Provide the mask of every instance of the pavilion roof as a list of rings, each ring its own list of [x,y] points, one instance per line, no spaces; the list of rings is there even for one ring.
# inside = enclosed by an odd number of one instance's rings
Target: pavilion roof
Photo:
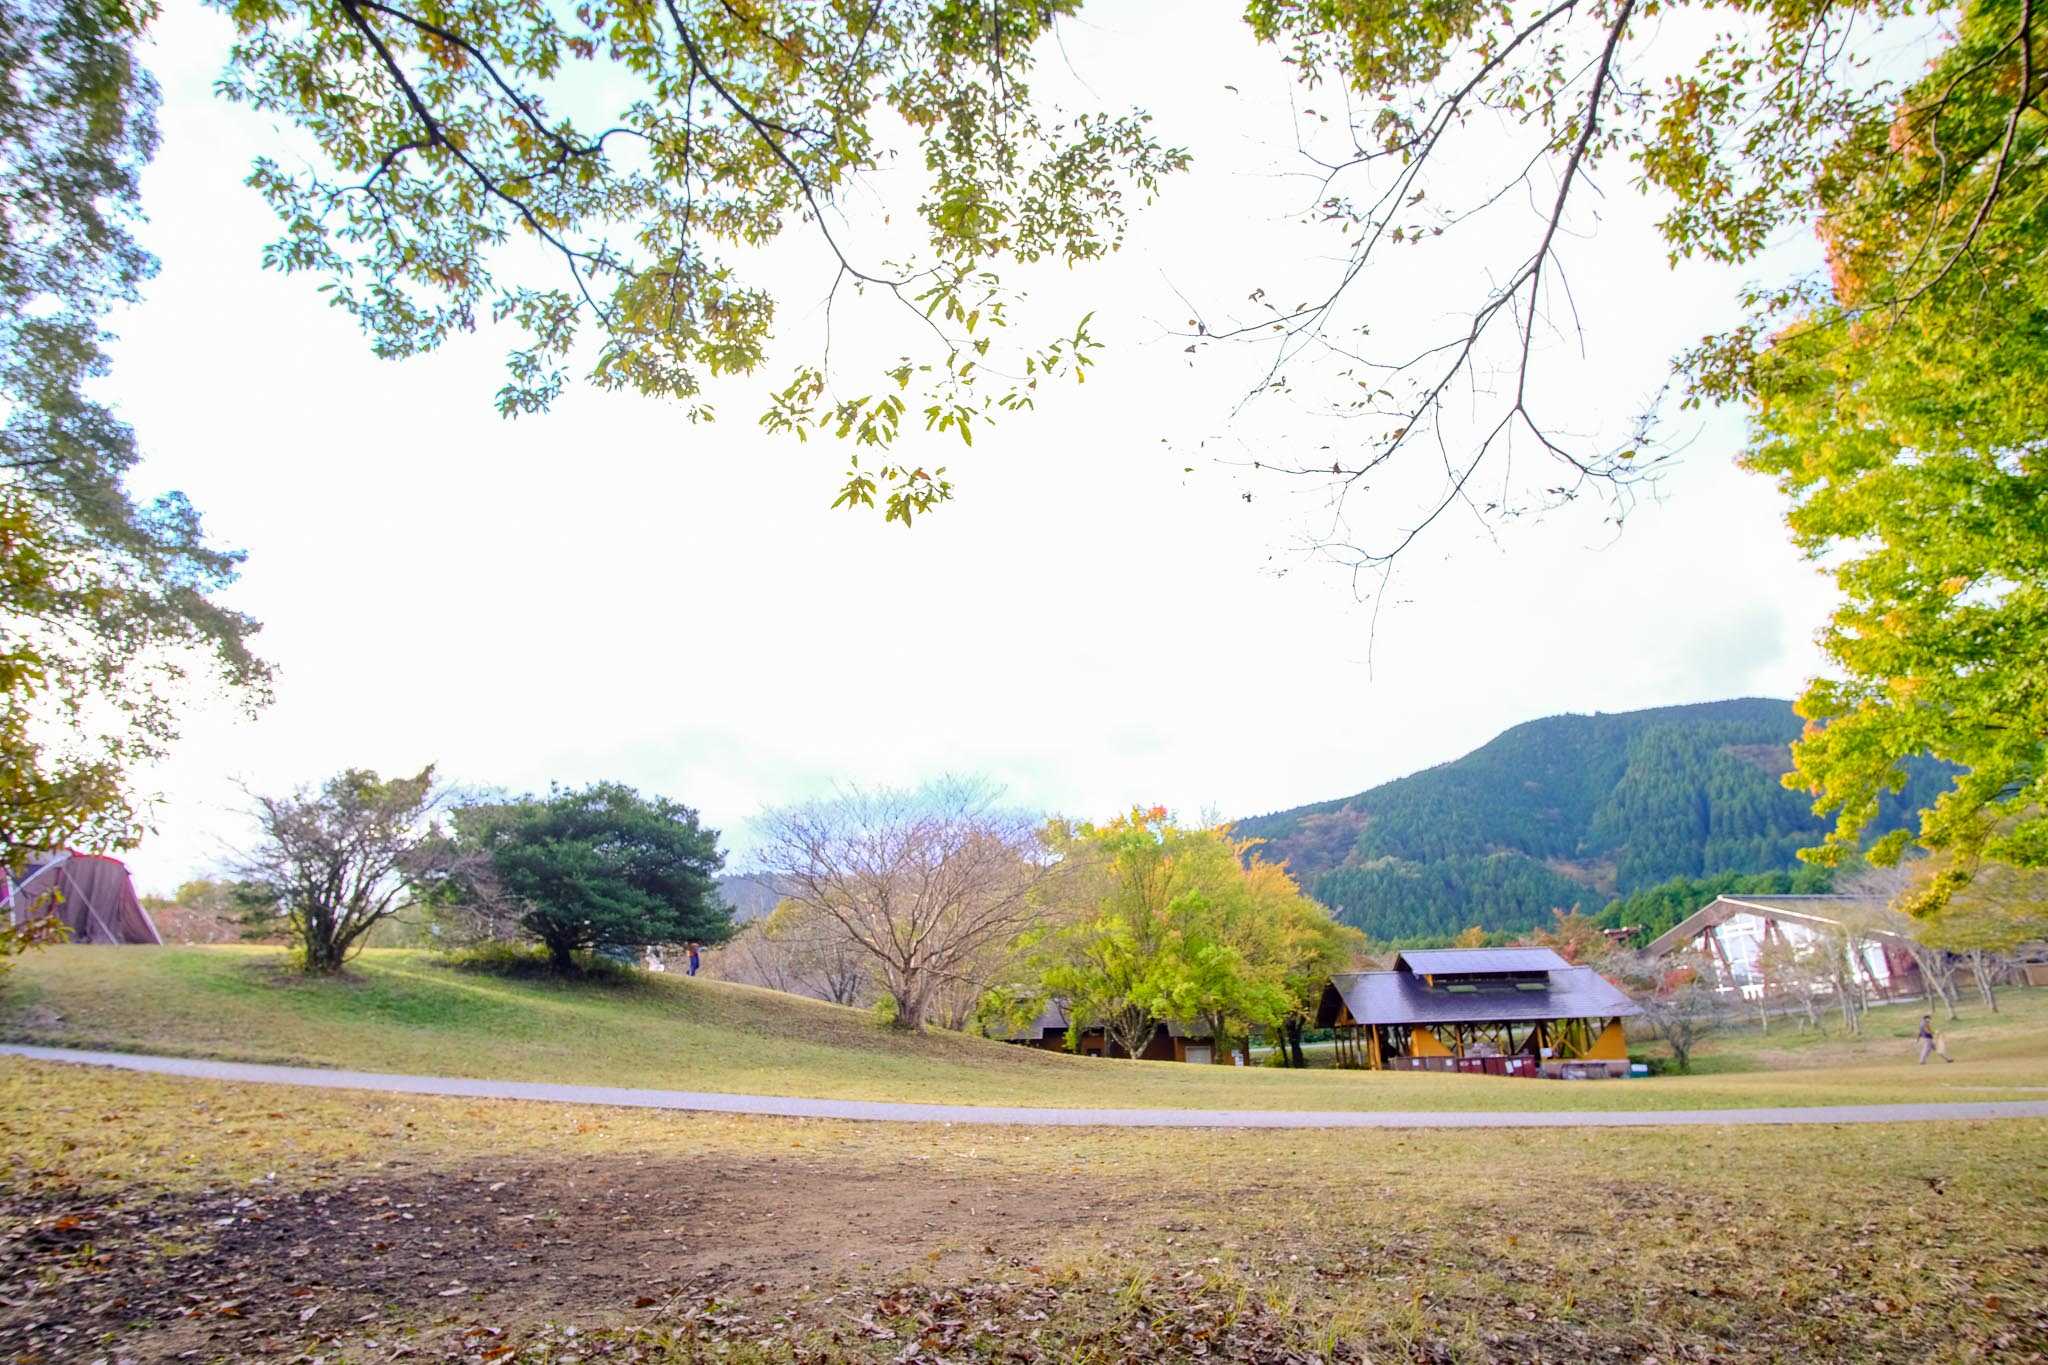
[[[1566,965],[1559,957],[1560,966],[1545,973],[1540,981],[1480,982],[1454,989],[1440,984],[1433,987],[1416,974],[1405,970],[1339,974],[1327,986],[1315,1020],[1318,1027],[1330,1027],[1336,1020],[1339,1001],[1360,1025],[1428,1025],[1444,1023],[1486,1023],[1629,1016],[1640,1012],[1629,997],[1591,967]]]
[[[1550,948],[1543,947],[1512,947],[1508,948],[1422,949],[1404,951],[1395,957],[1391,967],[1420,975],[1497,975],[1538,973],[1569,968],[1571,964]]]

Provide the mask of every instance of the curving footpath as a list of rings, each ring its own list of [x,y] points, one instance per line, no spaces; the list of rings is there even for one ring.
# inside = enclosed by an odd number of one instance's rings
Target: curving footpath
[[[1108,1127],[1310,1129],[1319,1128],[1518,1128],[1779,1125],[2048,1118],[2048,1101],[2005,1101],[1839,1106],[1623,1111],[1317,1111],[1138,1109],[1009,1107],[819,1099],[360,1072],[19,1045],[0,1045],[0,1055],[212,1080],[481,1099],[517,1100],[779,1117],[924,1123]]]

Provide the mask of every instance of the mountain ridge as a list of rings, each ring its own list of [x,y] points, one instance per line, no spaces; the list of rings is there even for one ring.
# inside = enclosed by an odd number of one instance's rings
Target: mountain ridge
[[[1263,856],[1287,862],[1299,881],[1343,919],[1382,939],[1454,934],[1468,926],[1513,932],[1544,922],[1555,908],[1596,912],[1614,898],[1677,878],[1778,871],[1795,867],[1797,850],[1817,844],[1830,822],[1812,813],[1809,797],[1779,785],[1803,723],[1782,698],[1746,697],[1624,712],[1568,713],[1519,723],[1468,754],[1354,794],[1238,820],[1237,835],[1264,839]],[[1897,827],[1947,782],[1949,769],[1929,761],[1911,767],[1906,791],[1886,803],[1877,832]]]

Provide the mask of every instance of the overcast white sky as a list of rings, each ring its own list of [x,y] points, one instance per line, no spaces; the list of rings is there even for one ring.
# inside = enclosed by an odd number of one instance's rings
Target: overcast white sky
[[[915,457],[951,466],[960,500],[912,532],[827,508],[845,452],[827,440],[800,446],[757,433],[760,382],[718,391],[725,421],[693,428],[663,404],[574,388],[549,416],[506,423],[490,408],[508,336],[483,332],[423,361],[381,363],[312,284],[258,268],[274,221],[240,179],[274,130],[210,96],[228,35],[218,15],[169,6],[155,43],[165,140],[145,187],[162,274],[126,318],[109,391],[149,452],[137,484],[188,492],[220,539],[250,552],[234,602],[266,623],[259,645],[281,670],[275,704],[255,720],[203,705],[150,785],[162,795],[153,834],[130,859],[146,889],[207,869],[243,832],[235,781],[281,789],[354,765],[407,771],[431,760],[456,782],[520,789],[614,777],[694,804],[739,847],[755,810],[845,783],[907,783],[947,771],[991,773],[1032,805],[1097,816],[1134,801],[1243,815],[1340,795],[1461,754],[1507,726],[1542,715],[1795,691],[1812,670],[1828,590],[1790,548],[1773,488],[1733,467],[1741,422],[1726,414],[1700,424],[1680,466],[1617,539],[1591,508],[1488,536],[1457,522],[1408,558],[1377,629],[1346,578],[1304,562],[1295,549],[1318,504],[1211,459],[1319,435],[1310,418],[1267,407],[1233,428],[1227,419],[1257,357],[1192,361],[1162,329],[1186,320],[1176,289],[1222,313],[1254,287],[1316,278],[1330,244],[1290,224],[1288,77],[1228,13],[1196,25],[1186,5],[1097,4],[1064,34],[1075,73],[1107,102],[1145,105],[1198,159],[1110,263],[1047,278],[1038,301],[1054,319],[1094,307],[1105,352],[1093,378],[962,452],[949,436]],[[1640,202],[1616,176],[1598,238],[1579,250],[1573,282],[1595,349],[1551,396],[1582,430],[1625,420],[1675,349],[1726,322],[1736,276],[1700,268],[1670,272]],[[1440,321],[1472,296],[1417,267],[1365,297],[1377,334]],[[827,283],[819,261],[794,241],[775,267],[799,322]]]

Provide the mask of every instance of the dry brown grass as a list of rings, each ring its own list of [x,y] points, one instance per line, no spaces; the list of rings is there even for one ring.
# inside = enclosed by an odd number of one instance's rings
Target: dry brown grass
[[[1032,1130],[771,1120],[242,1087],[0,1060],[0,1123],[9,1203],[0,1225],[13,1285],[0,1293],[0,1351],[51,1350],[53,1303],[76,1344],[148,1358],[240,1359],[266,1351],[384,1360],[395,1346],[432,1359],[873,1360],[1393,1359],[2020,1360],[2048,1345],[2048,1122],[1649,1131],[1309,1132]]]

